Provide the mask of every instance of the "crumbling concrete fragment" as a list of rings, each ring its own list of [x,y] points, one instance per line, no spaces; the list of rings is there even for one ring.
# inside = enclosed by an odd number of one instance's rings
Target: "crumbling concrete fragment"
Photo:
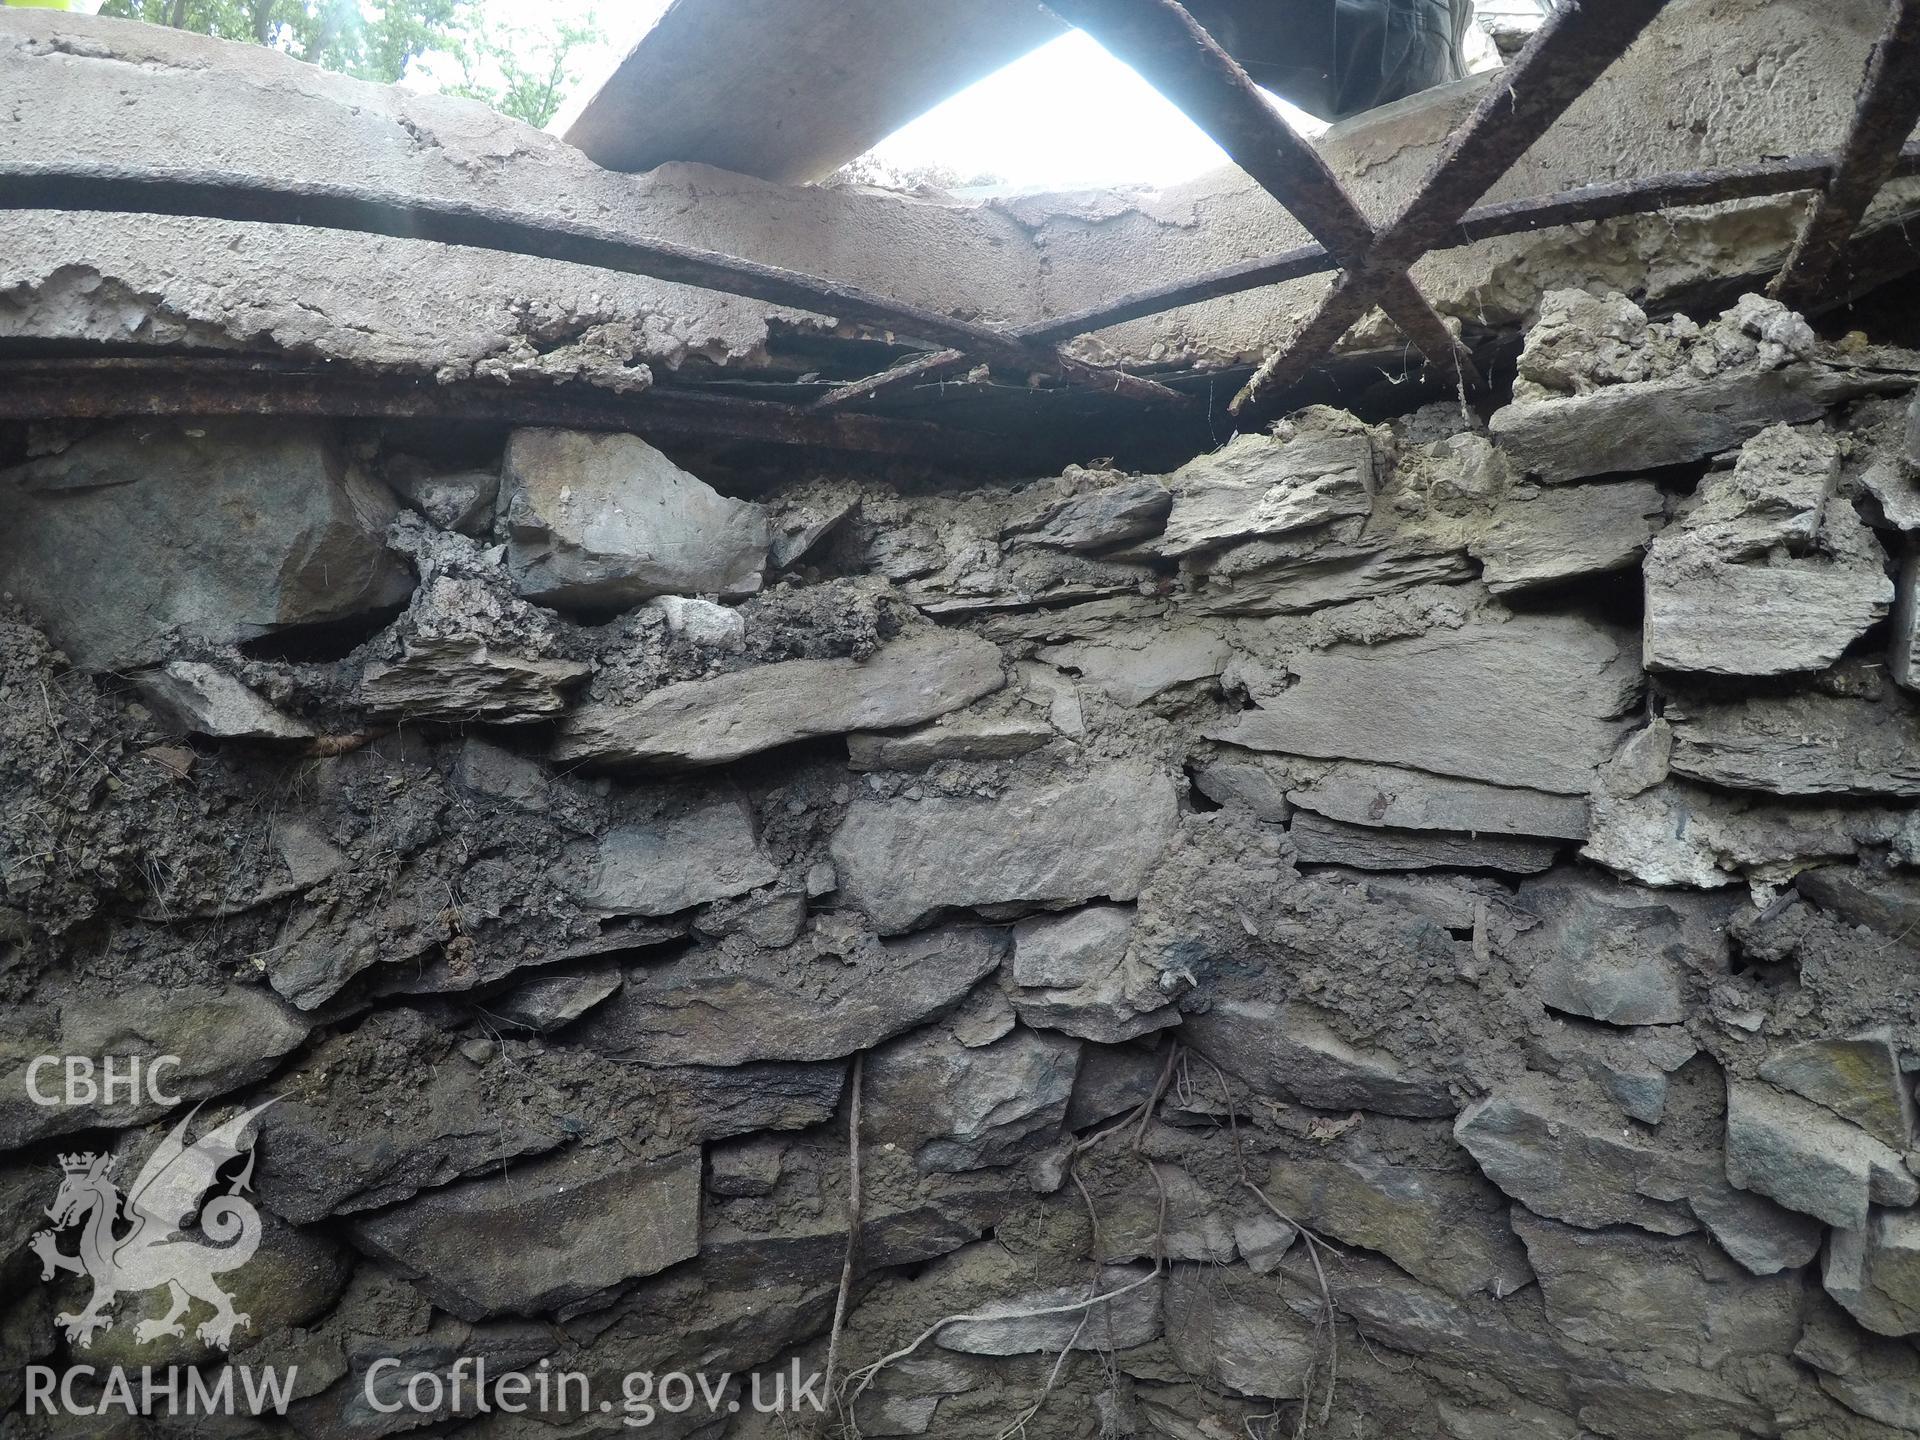
[[[1601,299],[1576,290],[1544,294],[1522,358],[1514,402],[1495,413],[1489,425],[1497,442],[1518,467],[1550,484],[1597,475],[1631,473],[1695,460],[1732,449],[1770,426],[1810,422],[1845,400],[1909,387],[1896,377],[1816,356],[1814,335],[1804,321],[1775,302],[1750,295],[1705,328],[1682,316],[1651,325],[1637,307],[1617,295]]]
[[[412,575],[381,538],[396,509],[392,495],[348,465],[322,426],[294,421],[217,420],[185,425],[113,425],[54,454],[0,474],[0,496],[10,520],[0,531],[0,565],[8,589],[28,606],[77,665],[90,670],[122,670],[169,660],[182,648],[230,645],[285,630],[358,619],[401,604],[413,587]]]
[[[710,679],[678,682],[653,691],[634,703],[590,703],[578,707],[563,720],[552,756],[558,763],[665,770],[721,764],[799,740],[854,731],[903,727],[936,718],[1000,688],[1005,680],[998,647],[962,632],[930,629],[892,641],[867,659],[793,660],[758,666]]]
[[[1174,832],[1177,806],[1172,782],[1161,772],[1138,762],[1126,762],[1046,783],[1016,782],[998,799],[861,800],[853,805],[830,844],[844,902],[862,910],[883,934],[903,931],[943,908],[1059,905],[1097,898],[1133,900]]]
[[[1729,676],[1769,676],[1817,670],[1835,661],[1853,641],[1886,615],[1895,597],[1880,547],[1848,501],[1834,493],[1840,465],[1835,443],[1824,434],[1774,424],[1745,443],[1733,471],[1712,473],[1702,484],[1696,507],[1652,543],[1645,566],[1644,660],[1649,669]]]
[[[1374,645],[1341,644],[1303,654],[1293,665],[1298,681],[1232,722],[1202,732],[1209,738],[1255,750],[1379,762],[1551,793],[1584,794],[1627,726],[1623,718],[1636,700],[1643,680],[1630,641],[1618,631],[1571,615],[1516,615]]]
[[[507,534],[509,570],[519,594],[560,608],[617,611],[654,595],[749,595],[760,588],[768,541],[767,519],[760,505],[723,497],[635,435],[524,428],[509,437],[501,484],[501,519]]]

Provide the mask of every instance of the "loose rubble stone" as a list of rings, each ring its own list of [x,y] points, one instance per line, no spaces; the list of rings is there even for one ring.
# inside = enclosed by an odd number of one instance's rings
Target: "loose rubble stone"
[[[508,537],[508,567],[518,594],[561,608],[616,610],[656,595],[747,595],[760,589],[768,542],[768,524],[761,506],[724,497],[636,436],[525,428],[509,437],[501,482],[501,519]]]
[[[154,1100],[147,1070],[131,1094],[125,1080],[108,1097],[101,1075],[93,1075],[96,1091],[77,1086],[68,1102],[64,1067],[71,1056],[95,1069],[112,1056],[126,1075],[131,1061],[150,1066],[168,1056],[178,1060],[157,1072],[162,1094],[192,1101],[218,1095],[261,1078],[307,1037],[311,1024],[259,986],[196,984],[171,986],[131,983],[108,986],[74,985],[52,1003],[13,1006],[0,1041],[0,1148],[13,1149],[45,1137],[101,1127],[137,1125],[166,1113],[174,1104]],[[55,1103],[35,1103],[35,1093]]]
[[[171,660],[180,648],[229,645],[294,628],[357,620],[402,604],[414,584],[402,559],[385,548],[382,535],[396,508],[391,494],[347,465],[319,425],[281,420],[207,420],[184,426],[130,423],[99,431],[58,453],[0,473],[0,494],[12,519],[0,537],[0,567],[10,591],[28,605],[75,664],[89,670],[124,670]]]
[[[1281,426],[1275,435],[1239,434],[1218,451],[1196,458],[1167,478],[1173,504],[1163,534],[1153,547],[1158,553],[1176,557],[1250,538],[1275,535],[1316,526],[1343,516],[1366,515],[1371,510],[1375,476],[1373,442],[1365,426],[1346,413],[1312,406]]]
[[[1133,899],[1176,828],[1176,801],[1167,776],[1138,763],[1120,763],[1047,784],[1016,783],[998,800],[925,799],[856,802],[831,842],[843,901],[864,912],[882,933],[898,933],[943,908],[1074,903],[1096,898]]]
[[[1720,704],[1694,702],[1670,705],[1665,713],[1674,737],[1670,766],[1675,774],[1727,788],[1789,795],[1920,796],[1920,709],[1892,695],[1884,702],[1802,694],[1784,698],[1753,698]]]
[[[1799,1214],[1752,1193],[1723,1187],[1702,1187],[1687,1196],[1688,1206],[1726,1253],[1753,1275],[1771,1275],[1808,1265],[1819,1253],[1824,1231],[1817,1218]]]
[[[1894,1150],[1905,1151],[1914,1140],[1915,1112],[1911,1079],[1902,1072],[1889,1029],[1874,1033],[1798,1044],[1769,1056],[1759,1069],[1759,1077],[1826,1107]]]
[[[1619,632],[1568,615],[1517,615],[1501,623],[1483,623],[1370,646],[1342,644],[1301,656],[1296,663],[1297,683],[1230,723],[1203,731],[1206,737],[1251,749],[1393,764],[1502,785],[1568,794],[1584,794],[1593,783],[1593,771],[1628,728],[1623,717],[1640,693],[1641,677],[1632,647]]]
[[[1659,1201],[1645,1194],[1644,1183],[1663,1166],[1661,1154],[1610,1129],[1524,1093],[1494,1094],[1460,1112],[1453,1134],[1490,1180],[1534,1213],[1586,1228],[1628,1224],[1665,1235],[1685,1234],[1699,1228],[1684,1203]]]
[[[1920,1334],[1920,1211],[1875,1208],[1863,1228],[1836,1229],[1830,1238],[1823,1273],[1823,1286],[1861,1325],[1877,1334],[1891,1336]]]
[[[1173,496],[1158,477],[1141,477],[1094,489],[1054,503],[1002,532],[1017,544],[1077,551],[1099,550],[1157,534],[1162,530],[1173,503]]]
[[[1818,1370],[1821,1388],[1855,1413],[1902,1432],[1920,1431],[1920,1356],[1911,1343],[1870,1336],[1836,1310],[1824,1306],[1811,1319],[1792,1355]]]
[[[1832,867],[1805,871],[1796,877],[1796,889],[1820,907],[1840,915],[1850,923],[1865,926],[1887,936],[1903,939],[1920,935],[1920,878],[1874,872],[1850,867]]]
[[[1324,1014],[1299,1001],[1286,1004],[1248,1000],[1219,1000],[1206,1012],[1189,1015],[1182,1029],[1194,1048],[1258,1090],[1287,1097],[1303,1104],[1326,1110],[1360,1109],[1405,1116],[1452,1116],[1458,1109],[1443,1079],[1410,1072],[1387,1055],[1347,1043],[1331,1029]]]
[[[603,1054],[651,1065],[737,1065],[756,1060],[827,1060],[865,1049],[955,1007],[978,981],[999,967],[1007,951],[1004,933],[980,928],[954,928],[884,943],[853,946],[846,954],[793,955],[738,970],[714,950],[698,949],[667,963],[629,967],[623,989],[582,1021],[577,1041]]]
[[[1310,1325],[1280,1306],[1255,1307],[1251,1296],[1209,1267],[1183,1264],[1173,1267],[1166,1284],[1166,1340],[1182,1372],[1203,1377],[1231,1393],[1269,1400],[1297,1399],[1307,1394],[1321,1351]]]
[[[1728,1088],[1727,1179],[1735,1186],[1764,1194],[1786,1206],[1843,1229],[1860,1230],[1866,1226],[1870,1203],[1909,1205],[1920,1199],[1920,1186],[1903,1165],[1899,1153],[1820,1106],[1761,1084],[1731,1081]]]
[[[1332,864],[1372,870],[1445,869],[1493,869],[1516,873],[1536,873],[1552,866],[1559,850],[1554,844],[1514,837],[1453,834],[1432,830],[1399,830],[1367,825],[1351,825],[1305,812],[1296,817],[1288,831],[1302,864]]]
[[[303,740],[313,738],[313,728],[280,712],[237,679],[217,666],[200,662],[174,661],[156,669],[142,672],[133,678],[146,704],[184,730],[218,739],[263,740]]]
[[[487,1014],[501,1023],[545,1034],[569,1024],[618,991],[624,979],[618,963],[604,961],[543,973],[500,995],[491,996],[483,1003]]]
[[[1438,545],[1421,537],[1361,538],[1357,520],[1185,556],[1180,564],[1193,589],[1182,597],[1182,608],[1194,614],[1217,616],[1302,614],[1345,603],[1386,596],[1425,585],[1456,584],[1473,579],[1476,568],[1462,545]]]
[[[359,698],[370,712],[419,720],[519,724],[536,722],[561,713],[567,707],[567,694],[590,674],[591,666],[583,662],[534,658],[502,653],[483,642],[454,639],[425,639],[407,642],[396,660],[369,662],[363,674]]]
[[[1486,529],[1468,545],[1469,553],[1482,562],[1482,579],[1495,595],[1506,595],[1543,586],[1637,567],[1651,539],[1663,526],[1667,503],[1657,487],[1645,481],[1543,488],[1525,487],[1510,492]]]
[[[1245,808],[1259,820],[1283,824],[1292,816],[1292,806],[1287,797],[1294,780],[1289,776],[1254,757],[1246,760],[1224,758],[1204,766],[1194,776],[1194,784],[1204,795],[1221,805],[1236,804]]]
[[[662,596],[648,602],[647,608],[661,614],[669,633],[703,649],[727,652],[740,651],[745,641],[745,619],[738,610],[703,599],[679,596]]]
[[[1080,1049],[1078,1041],[1019,1029],[986,1045],[970,1046],[935,1027],[893,1040],[873,1053],[865,1067],[866,1102],[863,1122],[872,1141],[900,1144],[910,1150],[922,1171],[957,1171],[1007,1164],[1044,1146],[1057,1136],[1067,1111]]]
[[[1686,1020],[1689,973],[1718,974],[1725,965],[1724,905],[1611,884],[1573,870],[1525,884],[1516,899],[1540,924],[1514,937],[1507,947],[1520,961],[1534,967],[1530,983],[1547,1007],[1619,1026],[1665,1025]]]
[[[499,474],[493,470],[474,470],[440,473],[416,463],[389,463],[382,474],[400,501],[442,529],[474,537],[484,534],[492,522],[499,488]]]
[[[652,1164],[625,1155],[575,1149],[514,1167],[508,1176],[470,1180],[442,1188],[352,1225],[356,1241],[408,1277],[436,1304],[468,1321],[501,1314],[531,1315],[564,1310],[630,1280],[660,1271],[697,1253],[701,1162],[697,1151]]]
[[[453,1060],[453,1040],[408,1010],[377,1013],[359,1028],[324,1042],[268,1090],[279,1099],[263,1124],[265,1136],[256,1173],[262,1199],[277,1213],[299,1225],[391,1204],[470,1174],[518,1170],[520,1158],[556,1149],[568,1138],[558,1123],[540,1114],[539,1101],[558,1114],[566,1103],[561,1095],[493,1068]],[[389,1104],[396,1090],[405,1094],[404,1105]]]
[[[1232,654],[1223,634],[1202,626],[1118,631],[1105,640],[1046,647],[1038,653],[1041,661],[1079,676],[1086,687],[1102,692],[1121,705],[1135,708],[1175,686],[1213,679],[1222,673]]]
[[[1536,836],[1575,840],[1587,837],[1585,798],[1512,787],[1500,787],[1400,767],[1340,762],[1306,785],[1287,791],[1285,801],[1336,822],[1403,829],[1469,832],[1479,836]]]
[[[1130,958],[1127,943],[1133,917],[1131,909],[1111,906],[1091,906],[1065,915],[1028,919],[1014,927],[1013,1003],[1024,1023],[1104,1043],[1118,1043],[1179,1022],[1178,1011],[1157,988],[1156,978],[1145,965]]]
[[[1499,1194],[1472,1175],[1387,1164],[1364,1158],[1316,1160],[1286,1159],[1273,1163],[1262,1189],[1282,1210],[1321,1235],[1385,1255],[1414,1277],[1462,1300],[1481,1292],[1501,1299],[1523,1287],[1532,1277],[1522,1249],[1507,1223],[1507,1208]]]
[[[931,629],[889,643],[866,660],[793,660],[760,666],[707,680],[677,682],[653,691],[635,704],[592,703],[578,707],[563,721],[552,755],[558,764],[676,769],[720,764],[800,740],[855,731],[903,727],[942,716],[1002,687],[1004,680],[998,647],[959,632]]]
[[[1063,1350],[1124,1350],[1149,1342],[1161,1334],[1161,1278],[1144,1267],[1118,1266],[1103,1268],[1098,1277],[1098,1294],[1116,1297],[1093,1304],[1093,1319],[1081,1328],[1079,1311],[1030,1317],[1020,1312],[1071,1307],[1089,1297],[1085,1283],[1028,1292],[980,1307],[975,1313],[985,1317],[944,1326],[934,1337],[934,1343],[951,1352],[981,1355],[1057,1354]]]
[[[1848,500],[1833,493],[1840,466],[1833,440],[1778,424],[1748,440],[1733,471],[1708,475],[1694,509],[1652,543],[1645,566],[1644,659],[1648,669],[1728,676],[1771,676],[1818,670],[1828,665],[1888,612],[1895,596],[1882,551]]]
[[[1219,1200],[1186,1170],[1174,1165],[1154,1163],[1151,1171],[1124,1190],[1107,1206],[1101,1222],[1099,1259],[1114,1262],[1153,1260],[1157,1252],[1167,1260],[1225,1265],[1235,1259],[1237,1248],[1234,1230],[1223,1214]]]
[[[741,894],[773,881],[780,873],[759,847],[751,810],[741,797],[719,794],[659,820],[618,825],[581,854],[575,896],[586,907],[609,915],[665,916],[703,903]]]

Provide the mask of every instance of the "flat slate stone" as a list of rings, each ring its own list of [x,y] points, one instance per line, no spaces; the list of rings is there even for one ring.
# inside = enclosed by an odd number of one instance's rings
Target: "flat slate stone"
[[[216,738],[271,741],[311,739],[315,733],[311,725],[285,715],[232,675],[214,665],[189,661],[173,661],[156,669],[143,672],[132,678],[146,705],[184,730]]]
[[[561,1310],[696,1255],[699,1246],[701,1156],[697,1148],[660,1163],[637,1160],[622,1152],[574,1150],[514,1166],[509,1174],[470,1180],[435,1190],[352,1226],[357,1242],[407,1276],[440,1307],[470,1322],[501,1314],[534,1315]]]
[[[698,905],[744,893],[777,879],[779,872],[759,847],[751,811],[743,797],[724,794],[705,798],[679,813],[652,821],[621,824],[576,855],[579,872],[571,891],[582,906],[607,915],[663,916]]]
[[[1913,1081],[1901,1068],[1890,1030],[1883,1029],[1874,1033],[1804,1042],[1773,1053],[1759,1068],[1760,1078],[1822,1105],[1897,1151],[1904,1151],[1913,1143],[1915,1124]]]
[[[1235,436],[1222,449],[1193,459],[1167,478],[1174,502],[1163,535],[1152,548],[1160,554],[1177,557],[1247,539],[1310,528],[1344,516],[1365,515],[1371,511],[1376,466],[1372,444],[1364,426],[1346,414],[1315,407],[1301,413],[1321,421],[1284,436],[1249,434]]]
[[[1737,1187],[1757,1191],[1786,1206],[1846,1230],[1865,1227],[1871,1203],[1910,1205],[1920,1198],[1920,1186],[1902,1164],[1901,1154],[1819,1105],[1761,1083],[1732,1081],[1728,1085],[1726,1177]]]
[[[1507,495],[1487,529],[1467,547],[1470,554],[1482,562],[1482,579],[1494,594],[1505,595],[1549,584],[1625,570],[1638,565],[1651,539],[1663,526],[1667,502],[1657,486],[1643,480],[1614,483],[1519,489]]]
[[[883,934],[907,930],[927,916],[948,908],[1057,905],[1098,898],[1135,899],[1172,835],[1178,819],[1174,785],[1164,773],[1141,763],[1120,763],[1045,783],[1015,782],[997,799],[862,800],[849,810],[829,849],[839,875],[841,900],[864,912]]]
[[[1172,494],[1158,477],[1146,476],[1102,487],[1053,503],[1028,520],[1009,527],[1003,533],[1017,544],[1078,551],[1101,549],[1158,534],[1164,526],[1173,502]]]
[[[1552,867],[1559,850],[1555,843],[1508,836],[1480,836],[1428,830],[1402,830],[1344,823],[1303,811],[1296,815],[1289,829],[1298,860],[1304,864],[1334,864],[1369,870],[1458,869],[1493,869],[1516,873],[1536,873]]]
[[[590,675],[592,667],[584,662],[505,654],[479,639],[433,637],[408,640],[397,659],[368,663],[357,694],[361,704],[374,714],[461,723],[522,724],[548,719],[567,708],[567,693]]]
[[[1837,1230],[1829,1245],[1822,1275],[1825,1289],[1865,1328],[1881,1336],[1920,1335],[1920,1211],[1875,1209],[1864,1228]]]
[[[1410,1071],[1392,1056],[1348,1043],[1333,1031],[1326,1015],[1307,1004],[1221,998],[1205,1011],[1188,1015],[1181,1031],[1195,1049],[1263,1093],[1276,1094],[1315,1108],[1341,1111],[1359,1109],[1412,1117],[1452,1117],[1458,1108],[1443,1077]]]
[[[707,679],[668,684],[632,704],[597,703],[580,706],[563,722],[552,752],[557,764],[668,770],[721,764],[796,741],[855,731],[899,728],[934,719],[1002,687],[1004,679],[998,647],[961,631],[925,630],[883,646],[864,662],[847,659],[782,661]]]
[[[1721,703],[1677,701],[1664,711],[1674,736],[1669,768],[1676,774],[1726,788],[1787,795],[1920,796],[1920,707],[1896,693],[1882,702],[1807,693],[1781,697],[1757,697]]]
[[[980,980],[1000,966],[1008,950],[1004,931],[967,927],[938,930],[898,940],[849,947],[850,953],[808,957],[791,950],[743,969],[719,952],[701,947],[666,963],[629,966],[622,990],[584,1017],[573,1035],[577,1042],[596,1052],[651,1066],[732,1066],[754,1061],[822,1061],[850,1055],[955,1008]]]
[[[1399,767],[1352,762],[1336,764],[1309,784],[1286,792],[1287,802],[1326,818],[1350,825],[1465,832],[1481,836],[1529,836],[1581,841],[1588,835],[1585,798],[1516,787],[1505,787]]]
[[[1620,632],[1571,615],[1516,615],[1502,622],[1477,622],[1372,646],[1341,644],[1301,655],[1290,663],[1298,681],[1262,706],[1203,732],[1209,738],[1255,750],[1395,764],[1496,784],[1583,795],[1593,783],[1593,771],[1630,727],[1624,717],[1641,693],[1637,648]]]

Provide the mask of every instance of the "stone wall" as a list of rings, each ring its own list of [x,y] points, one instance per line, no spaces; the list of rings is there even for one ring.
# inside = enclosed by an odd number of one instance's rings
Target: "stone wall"
[[[387,1436],[426,1422],[487,1440],[628,1433],[621,1410],[515,1415],[450,1380],[576,1370],[613,1398],[630,1372],[731,1372],[719,1413],[658,1414],[648,1434],[719,1437],[853,1432],[841,1420],[755,1415],[745,1372],[832,1370],[860,1434],[959,1437],[1880,1437],[1920,1433],[1920,1220],[1912,1090],[1920,1059],[1920,746],[1915,609],[1920,358],[1815,336],[1799,318],[1751,296],[1715,323],[1652,323],[1625,299],[1553,293],[1492,424],[1444,405],[1378,427],[1320,408],[1157,476],[1094,469],[974,486],[792,468],[771,492],[735,499],[633,436],[522,430],[507,438],[297,422],[150,422],[32,431],[32,457],[0,476],[0,1001],[1,1325],[6,1434]],[[172,1334],[153,1270],[88,1319],[86,1279],[40,1263],[76,1250],[54,1195],[97,1155],[137,1228],[149,1159],[171,1134],[214,1137],[173,1227],[211,1190],[261,1214],[252,1259],[219,1274],[237,1317],[195,1299]],[[258,1424],[28,1416],[24,1366],[299,1367],[287,1418]],[[165,1093],[29,1098],[40,1056],[176,1058]],[[439,1412],[393,1417],[375,1407],[415,1373],[445,1376]]]

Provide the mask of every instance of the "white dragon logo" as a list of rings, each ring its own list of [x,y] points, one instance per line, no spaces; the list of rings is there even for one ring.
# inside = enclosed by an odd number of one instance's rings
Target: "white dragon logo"
[[[63,1180],[48,1214],[54,1228],[38,1231],[28,1243],[41,1260],[43,1281],[63,1271],[90,1276],[95,1288],[85,1310],[55,1316],[70,1341],[89,1349],[95,1332],[113,1325],[108,1309],[119,1293],[167,1287],[171,1303],[164,1317],[140,1321],[134,1333],[141,1344],[165,1336],[185,1338],[181,1318],[196,1297],[214,1306],[216,1314],[196,1328],[202,1342],[229,1349],[234,1329],[250,1324],[250,1316],[235,1311],[232,1298],[213,1277],[242,1267],[254,1254],[262,1232],[258,1211],[237,1193],[249,1185],[253,1163],[250,1147],[246,1167],[223,1192],[201,1203],[222,1167],[242,1153],[241,1137],[255,1118],[276,1101],[270,1100],[214,1128],[189,1146],[185,1135],[199,1107],[182,1119],[153,1152],[124,1196],[107,1173],[110,1156],[85,1153],[59,1156]],[[56,1231],[81,1222],[77,1255],[56,1248]],[[181,1233],[197,1214],[200,1230],[215,1244],[204,1244]],[[116,1234],[116,1225],[124,1220],[131,1228]]]

